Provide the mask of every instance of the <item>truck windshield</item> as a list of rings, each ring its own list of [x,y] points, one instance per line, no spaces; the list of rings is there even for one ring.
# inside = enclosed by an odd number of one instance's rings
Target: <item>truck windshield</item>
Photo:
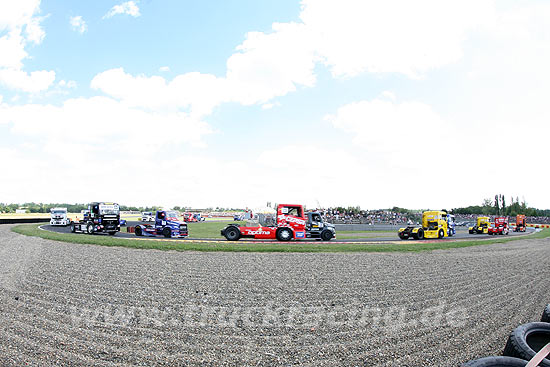
[[[99,206],[99,210],[100,214],[106,215],[104,214],[111,215],[118,215],[119,213],[119,206],[116,204],[100,204]]]
[[[51,213],[54,214],[66,214],[67,212],[63,210],[52,210]]]
[[[169,218],[176,218],[177,220],[177,216],[176,212],[166,212],[166,217]]]

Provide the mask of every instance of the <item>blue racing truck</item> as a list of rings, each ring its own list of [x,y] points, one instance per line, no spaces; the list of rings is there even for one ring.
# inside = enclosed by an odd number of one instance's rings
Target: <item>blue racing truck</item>
[[[180,238],[188,236],[188,230],[187,223],[179,220],[176,211],[166,211],[157,211],[155,217],[155,225],[140,224],[135,227],[134,231],[136,236],[153,236],[162,235],[167,238]]]

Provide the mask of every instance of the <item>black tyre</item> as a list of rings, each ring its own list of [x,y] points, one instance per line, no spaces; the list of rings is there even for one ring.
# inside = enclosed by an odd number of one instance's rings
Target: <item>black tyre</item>
[[[461,366],[463,367],[524,367],[527,365],[527,361],[521,359],[510,357],[487,357],[475,360],[466,363]]]
[[[241,232],[240,231],[237,227],[233,226],[230,226],[225,229],[224,234],[227,240],[231,241],[235,241],[239,240],[241,236]]]
[[[116,231],[112,231],[108,232],[109,235],[114,236],[116,233]]]
[[[550,323],[550,304],[548,304],[545,308],[542,314],[541,321],[542,322]]]
[[[321,233],[321,239],[324,241],[330,241],[333,237],[333,235],[331,231],[330,230],[326,230]]]
[[[166,227],[165,227],[162,232],[163,236],[167,238],[170,238],[171,236],[171,232],[172,232],[170,228]]]
[[[402,232],[399,232],[398,235],[401,240],[405,240],[406,239]]]
[[[474,234],[474,231],[473,230],[469,230],[469,234]]]
[[[416,239],[420,240],[424,239],[424,233],[423,229],[419,229],[417,233],[417,237]]]
[[[546,344],[550,343],[550,324],[542,322],[534,322],[518,326],[510,335],[502,355],[528,360],[532,359],[539,350],[543,348]],[[550,367],[550,359],[546,358],[539,363],[539,367]]]
[[[74,233],[76,232],[76,226],[73,222],[71,225],[71,232]]]
[[[290,241],[292,238],[292,232],[290,229],[286,228],[282,228],[278,230],[276,234],[277,240],[282,241]]]
[[[438,238],[440,239],[444,237],[444,230],[442,229],[441,228],[438,232]]]
[[[88,223],[86,228],[86,232],[89,234],[93,234],[94,233],[93,224],[89,223]]]
[[[143,236],[143,232],[141,227],[137,226],[134,231],[136,236]]]

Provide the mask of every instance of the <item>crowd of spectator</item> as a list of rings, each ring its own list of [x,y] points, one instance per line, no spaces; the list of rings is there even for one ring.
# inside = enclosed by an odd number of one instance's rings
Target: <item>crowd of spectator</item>
[[[324,217],[329,222],[337,224],[350,224],[354,223],[363,224],[391,224],[393,225],[411,223],[413,219],[413,216],[396,212],[389,210],[364,210],[356,211],[340,210],[333,208],[329,208],[327,209],[317,209]]]

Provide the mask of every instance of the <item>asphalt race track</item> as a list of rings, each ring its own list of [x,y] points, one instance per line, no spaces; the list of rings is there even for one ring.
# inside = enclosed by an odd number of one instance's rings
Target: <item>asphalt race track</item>
[[[242,366],[275,366],[456,367],[469,360],[501,353],[509,333],[520,324],[538,320],[545,305],[550,302],[550,239],[523,239],[506,243],[417,253],[281,253],[187,252],[148,250],[65,243],[20,235],[11,231],[12,225],[0,225],[0,366]]]
[[[336,235],[336,239],[331,240],[331,243],[367,243],[392,242],[412,242],[412,239],[404,241],[399,239],[396,230],[395,235],[385,233],[378,237],[361,238],[359,237],[352,239],[338,239],[338,233],[345,233],[345,231],[337,231]],[[199,238],[193,237],[191,228],[189,238],[166,238],[162,236],[154,237],[143,236],[138,238],[135,234],[126,232],[126,227],[121,227],[121,232],[117,233],[114,237],[149,239],[162,239],[178,241],[188,241],[197,240],[203,242],[226,242],[226,239],[220,235],[219,238]],[[450,241],[458,239],[486,239],[502,237],[503,236],[490,236],[486,234],[479,235],[475,234],[468,234],[468,227],[457,227],[457,231],[456,235],[442,239],[427,239],[417,242],[436,241]],[[70,233],[70,226],[64,227],[58,226],[42,225],[41,229],[62,233]],[[274,242],[278,242],[275,240],[258,240],[245,238],[238,240],[257,243]],[[535,231],[533,228],[528,228],[526,233],[514,232],[510,232],[509,236],[516,236],[529,234]],[[128,222],[127,226],[134,226],[142,222]],[[220,222],[220,230],[225,227],[226,223]],[[319,242],[314,239],[306,239],[304,241]]]

